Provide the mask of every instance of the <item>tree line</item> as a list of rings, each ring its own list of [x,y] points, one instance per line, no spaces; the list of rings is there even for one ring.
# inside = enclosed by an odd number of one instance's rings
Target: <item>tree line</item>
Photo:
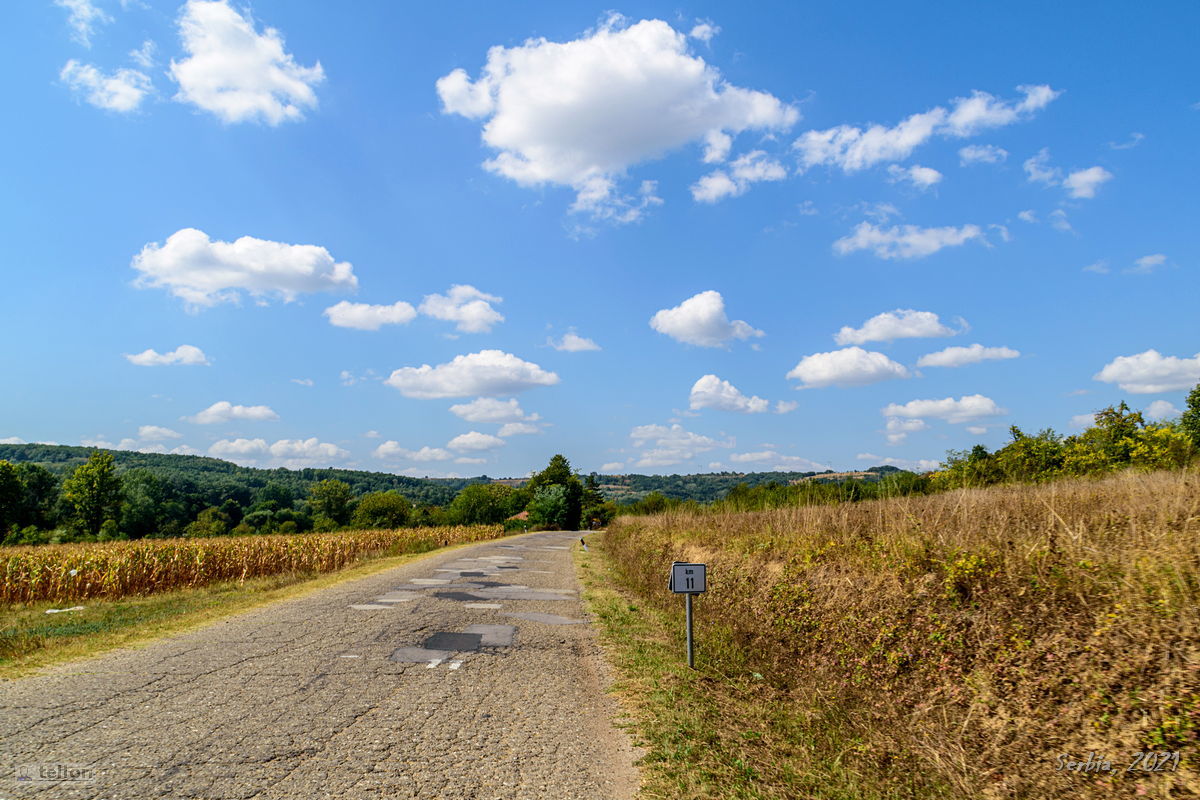
[[[113,451],[91,450],[86,460],[65,470],[61,476],[37,463],[0,460],[0,541],[7,545],[132,539],[156,537],[237,535],[443,525],[508,523],[509,527],[576,529],[584,525],[603,524],[612,513],[600,493],[596,475],[581,477],[563,455],[555,455],[544,469],[519,488],[480,479],[466,483],[442,505],[417,501],[395,488],[361,492],[344,479],[329,477],[308,483],[302,492],[282,481],[270,480],[252,491],[237,483],[229,493],[195,492],[193,483],[173,481],[144,466],[120,470]]]

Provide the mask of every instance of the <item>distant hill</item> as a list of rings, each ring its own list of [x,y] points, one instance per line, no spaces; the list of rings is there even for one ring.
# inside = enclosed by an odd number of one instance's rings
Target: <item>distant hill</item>
[[[709,502],[720,499],[737,484],[746,484],[752,487],[769,483],[785,485],[806,481],[820,482],[853,479],[868,481],[878,481],[888,474],[902,471],[892,466],[876,466],[863,471],[837,473],[830,470],[823,472],[758,472],[744,473],[730,472],[677,475],[597,475],[601,490],[606,499],[621,503],[638,501],[652,492],[658,492],[669,498],[702,502]]]
[[[211,457],[112,450],[119,472],[135,469],[145,469],[182,490],[208,497],[210,504],[217,505],[231,497],[246,505],[256,491],[270,482],[287,487],[298,497],[306,496],[309,486],[326,479],[338,479],[350,485],[356,494],[395,489],[417,504],[446,505],[465,485],[490,481],[488,477],[452,479],[408,477],[387,473],[339,469],[266,469],[246,467]],[[0,460],[36,463],[61,476],[86,461],[90,453],[97,448],[38,444],[0,445]]]

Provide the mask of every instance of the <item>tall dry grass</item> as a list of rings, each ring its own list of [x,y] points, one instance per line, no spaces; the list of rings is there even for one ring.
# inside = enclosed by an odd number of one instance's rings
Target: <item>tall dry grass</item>
[[[336,570],[369,555],[425,552],[440,546],[493,539],[505,535],[500,525],[482,525],[390,530],[374,530],[319,534],[223,537],[0,548],[0,604],[103,598],[109,599],[203,586],[217,582],[291,573],[318,573]]]
[[[844,764],[881,779],[894,770],[923,770],[953,785],[963,797],[1191,797],[1200,795],[1196,753],[1200,709],[1200,477],[1194,472],[1120,475],[1037,486],[1003,487],[858,503],[727,514],[683,513],[621,518],[609,529],[609,545],[625,581],[649,602],[670,603],[663,589],[665,565],[674,559],[709,563],[710,591],[697,605],[700,624],[721,628],[773,683],[791,694],[799,714],[832,714],[844,720],[857,745],[845,747]],[[1135,751],[1182,751],[1184,761],[1178,772],[1123,772]],[[1114,772],[1082,774],[1056,769],[1060,753],[1082,760],[1092,751],[1114,760]]]

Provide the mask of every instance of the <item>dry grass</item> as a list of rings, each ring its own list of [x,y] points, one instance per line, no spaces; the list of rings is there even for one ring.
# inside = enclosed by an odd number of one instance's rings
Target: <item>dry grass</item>
[[[440,546],[479,541],[504,536],[501,526],[459,526],[432,528],[357,531],[324,534],[224,537],[0,548],[0,604],[82,600],[94,598],[116,599],[289,573],[322,573],[339,569],[366,556],[425,552]]]
[[[1200,474],[1188,473],[1122,474],[1102,480],[949,492],[941,495],[736,514],[671,513],[649,518],[622,518],[609,530],[608,545],[628,586],[649,602],[665,603],[663,565],[677,559],[709,562],[711,588],[698,607],[711,636],[731,640],[772,687],[788,696],[798,716],[839,718],[857,743],[838,754],[839,763],[867,780],[886,785],[900,770],[926,773],[964,797],[1182,797],[1200,794],[1196,752],[1200,705]],[[1177,772],[1123,772],[1137,750],[1182,751],[1183,764]],[[1091,751],[1114,762],[1114,772],[1081,774],[1057,769],[1059,753],[1081,760]]]

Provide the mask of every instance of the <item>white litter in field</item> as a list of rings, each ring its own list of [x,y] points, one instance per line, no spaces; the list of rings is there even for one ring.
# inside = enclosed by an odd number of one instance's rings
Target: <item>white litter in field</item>
[[[47,614],[61,613],[82,610],[86,607],[82,606],[76,606],[71,608],[59,609],[48,609],[44,612]]]

